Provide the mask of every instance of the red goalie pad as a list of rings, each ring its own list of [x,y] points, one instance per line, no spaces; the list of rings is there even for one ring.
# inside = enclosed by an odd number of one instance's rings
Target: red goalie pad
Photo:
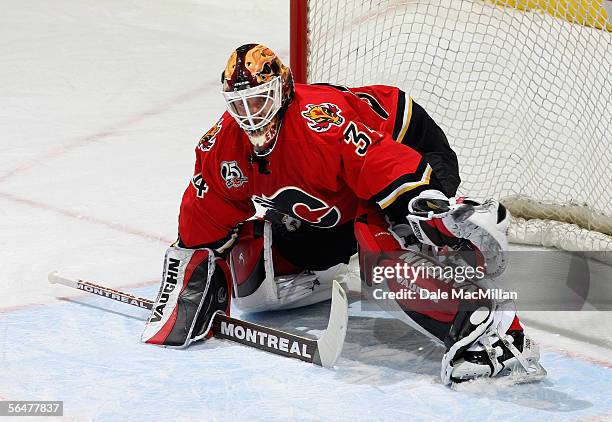
[[[355,224],[355,235],[359,244],[359,256],[361,276],[365,291],[370,292],[374,289],[378,288],[388,292],[396,293],[403,289],[410,288],[416,291],[425,290],[436,292],[449,292],[454,286],[445,281],[425,276],[411,279],[412,286],[407,287],[405,279],[394,277],[385,277],[385,281],[374,280],[374,267],[385,267],[392,268],[398,265],[423,265],[436,266],[440,265],[433,258],[415,251],[403,249],[399,240],[391,230],[388,223],[377,210],[368,209],[363,207],[360,215]],[[376,301],[381,308],[391,312],[402,311],[409,317],[409,324],[420,330],[426,332],[440,340],[444,339],[457,312],[458,301],[453,300],[438,302],[427,299],[422,300],[417,297],[382,301]],[[408,322],[406,318],[402,319]]]

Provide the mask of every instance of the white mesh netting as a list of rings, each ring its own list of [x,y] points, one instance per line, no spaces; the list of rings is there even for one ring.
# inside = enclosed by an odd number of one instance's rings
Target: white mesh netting
[[[512,230],[513,239],[531,243],[544,243],[573,250],[612,250],[612,78],[612,33],[608,31],[604,9],[596,3],[588,10],[562,10],[572,1],[546,0],[530,1],[556,10],[565,20],[538,9],[520,10],[509,0],[503,5],[477,0],[378,0],[310,0],[308,14],[308,82],[329,82],[353,86],[378,83],[400,86],[423,106],[445,131],[460,160],[462,183],[460,191],[475,198],[501,197],[516,217],[525,217],[528,221],[518,219]],[[551,227],[546,220],[557,220],[576,224]],[[591,27],[567,21],[589,21]]]

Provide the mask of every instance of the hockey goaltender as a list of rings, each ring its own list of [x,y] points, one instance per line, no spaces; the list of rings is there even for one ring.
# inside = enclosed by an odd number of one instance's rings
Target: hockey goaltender
[[[227,110],[197,144],[194,174],[183,196],[179,216],[178,240],[166,251],[163,283],[142,337],[145,343],[182,347],[211,336],[211,323],[214,313],[230,314],[230,302],[243,311],[287,310],[330,299],[332,280],[344,272],[351,256],[358,252],[365,291],[371,286],[372,265],[393,265],[398,252],[412,251],[434,263],[441,251],[469,252],[478,258],[472,265],[482,267],[488,281],[505,270],[509,213],[496,200],[476,201],[456,196],[460,180],[457,158],[442,130],[418,103],[397,87],[380,85],[356,87],[294,83],[291,72],[271,49],[259,44],[245,44],[233,51],[220,77]],[[441,365],[442,382],[448,384],[480,377],[499,377],[518,372],[532,378],[544,377],[537,346],[526,334],[512,302],[494,297],[456,300],[452,308],[436,309],[433,301],[424,309],[411,308],[411,302],[395,300],[377,301],[382,308],[446,348]],[[444,280],[422,279],[419,288],[434,291],[448,287]],[[281,339],[275,339],[276,346],[297,353],[309,353]],[[379,286],[393,292],[397,287],[391,279]],[[244,335],[264,341],[261,333],[244,331]]]

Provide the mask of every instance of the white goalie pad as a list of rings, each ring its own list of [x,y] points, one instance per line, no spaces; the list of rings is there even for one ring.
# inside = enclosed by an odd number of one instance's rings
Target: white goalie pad
[[[238,309],[249,312],[254,312],[289,309],[305,306],[327,300],[331,298],[333,280],[347,270],[348,266],[344,264],[339,264],[325,271],[311,271],[305,270],[297,274],[284,275],[276,276],[273,263],[272,244],[272,231],[271,224],[266,221],[263,232],[263,262],[264,270],[263,279],[255,291],[245,296],[236,296],[233,302]],[[234,259],[230,259],[230,268],[234,285],[234,292],[238,291],[236,272]]]

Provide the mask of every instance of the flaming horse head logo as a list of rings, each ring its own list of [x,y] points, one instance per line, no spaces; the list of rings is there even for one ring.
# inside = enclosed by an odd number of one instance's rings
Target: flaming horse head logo
[[[306,106],[306,110],[301,113],[303,117],[305,117],[308,122],[308,126],[313,130],[317,132],[326,132],[332,125],[341,126],[345,119],[340,114],[340,109],[336,104],[328,103],[316,104],[318,105],[309,104]]]
[[[222,128],[222,123],[223,119],[221,118],[217,123],[202,136],[198,144],[199,149],[205,152],[209,151],[214,145],[216,140],[216,136]]]

